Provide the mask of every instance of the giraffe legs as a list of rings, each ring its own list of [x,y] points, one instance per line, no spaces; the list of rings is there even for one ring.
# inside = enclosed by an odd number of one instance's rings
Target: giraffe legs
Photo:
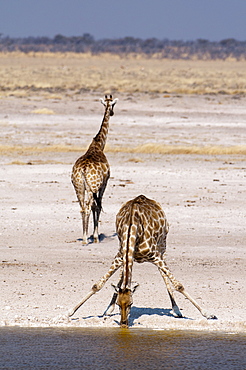
[[[162,270],[159,269],[160,272],[166,285],[169,296],[171,301],[172,307],[172,311],[174,316],[177,317],[182,317],[182,313],[181,313],[179,308],[175,300],[174,295],[172,289],[170,285],[169,279],[167,278],[166,274],[164,274]]]
[[[90,214],[87,213],[83,210],[81,210],[82,222],[83,237],[82,238],[82,244],[87,244],[88,229],[89,219]]]
[[[87,179],[85,174],[82,169],[75,176],[74,169],[73,170],[71,178],[80,206],[81,210],[82,224],[83,235],[82,240],[82,244],[87,244],[88,235],[89,221],[91,210],[93,214],[93,222],[94,226],[93,233],[93,240],[96,244],[99,240],[98,225],[101,211],[102,209],[102,199],[110,174],[109,169],[105,175],[100,173],[100,179]],[[99,185],[93,187],[93,180],[101,183],[100,189],[98,187]]]
[[[169,279],[173,286],[175,290],[176,290],[181,293],[199,310],[202,315],[208,319],[218,319],[215,315],[207,313],[207,312],[203,310],[201,306],[190,296],[188,292],[186,292],[183,285],[178,281],[176,279],[170,271],[166,264],[161,258],[162,257],[158,256],[153,260],[153,262],[158,268],[165,282],[166,283],[167,279]],[[173,309],[175,314],[178,314],[179,310],[174,299],[173,294],[171,291],[169,284],[166,284],[167,286],[168,292],[171,299]],[[182,314],[180,312],[181,316],[177,315],[182,318]]]
[[[94,200],[92,204],[92,208],[93,218],[94,227],[93,234],[93,239],[95,243],[98,243],[99,241],[99,236],[98,227],[99,219],[101,211],[101,200],[97,198],[96,199],[98,200]]]
[[[103,315],[104,316],[108,316],[112,314],[114,310],[116,301],[117,299],[118,293],[119,292],[115,291],[111,300],[108,306]],[[120,278],[118,283],[117,286],[118,289],[122,287],[121,286],[123,281],[124,276],[123,275],[123,270],[122,270]],[[116,288],[115,286],[112,287]]]
[[[77,197],[80,207],[81,216],[82,220],[82,244],[87,244],[88,232],[89,219],[91,210],[91,206],[93,201],[93,196],[83,177],[83,174],[79,174],[81,175],[78,179],[73,176],[73,173],[72,176],[72,181]]]
[[[81,207],[82,224],[83,234],[82,244],[87,244],[88,233],[89,221],[91,209],[93,201],[93,196],[91,192],[87,192],[87,199],[84,198],[82,202],[81,201],[79,197],[79,200]]]
[[[109,270],[97,283],[93,285],[89,293],[72,309],[68,312],[68,316],[70,317],[86,302],[89,298],[100,290],[102,289],[102,288],[110,277],[115,273],[122,264],[123,263],[121,255],[118,253],[115,257]]]
[[[102,208],[102,200],[104,192],[106,188],[108,179],[109,179],[109,174],[107,178],[106,178],[98,192],[98,194],[93,194],[94,200],[91,207],[93,215],[94,228],[93,235],[94,242],[97,243],[99,240],[99,235],[98,228],[99,220]]]

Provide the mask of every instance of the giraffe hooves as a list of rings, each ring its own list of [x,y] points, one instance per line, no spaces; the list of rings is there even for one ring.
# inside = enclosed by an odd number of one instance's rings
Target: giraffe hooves
[[[66,315],[69,319],[72,315],[73,317],[74,311],[74,309],[70,309],[67,313]]]
[[[174,317],[178,318],[182,318],[183,316],[178,307],[179,306],[176,306],[172,308],[172,313]]]
[[[205,317],[207,319],[217,319],[217,316],[206,311],[200,311],[203,317]]]
[[[217,318],[217,316],[212,314],[207,313],[206,312],[203,316],[207,318],[208,319],[212,319],[216,320]]]

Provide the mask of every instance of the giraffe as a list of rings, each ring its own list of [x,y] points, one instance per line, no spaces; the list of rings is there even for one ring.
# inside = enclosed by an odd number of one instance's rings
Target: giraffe
[[[101,103],[105,106],[104,116],[99,130],[97,134],[93,139],[88,149],[84,155],[77,159],[73,167],[71,178],[81,209],[83,236],[82,243],[87,245],[89,218],[92,209],[94,225],[93,238],[94,242],[99,242],[98,227],[99,219],[102,208],[102,199],[110,174],[110,168],[104,152],[108,131],[110,116],[114,116],[114,107],[118,99],[113,100],[112,95],[109,96],[105,95],[105,99],[101,99]]]
[[[132,296],[138,285],[131,287],[133,260],[139,263],[146,262],[150,262],[156,265],[166,285],[172,306],[172,312],[175,317],[183,317],[175,300],[172,288],[181,293],[199,310],[202,315],[208,319],[216,319],[215,315],[208,314],[199,305],[188,293],[180,282],[172,274],[165,261],[166,241],[169,225],[164,212],[159,204],[155,201],[148,198],[143,195],[140,195],[135,198],[125,203],[119,211],[116,217],[116,227],[120,245],[119,250],[115,257],[109,270],[97,283],[93,285],[91,290],[73,310],[69,311],[69,316],[72,316],[82,304],[103,287],[106,282],[118,268],[122,268],[120,279],[115,289],[116,290],[108,307],[103,315],[109,315],[114,311],[115,303],[119,306],[121,315],[120,326],[128,328],[128,319],[133,301]]]

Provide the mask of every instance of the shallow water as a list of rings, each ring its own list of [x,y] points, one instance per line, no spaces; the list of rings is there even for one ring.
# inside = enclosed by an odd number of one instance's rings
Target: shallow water
[[[119,328],[112,329],[58,328],[29,328],[5,327],[0,329],[0,369],[214,369],[246,369],[246,335],[231,334],[156,330],[128,329],[123,330]]]

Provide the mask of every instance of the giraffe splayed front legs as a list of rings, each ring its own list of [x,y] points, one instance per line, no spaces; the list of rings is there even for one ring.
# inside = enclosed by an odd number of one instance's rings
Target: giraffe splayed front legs
[[[118,99],[112,99],[112,95],[104,97],[106,98],[100,100],[105,107],[105,111],[102,123],[98,133],[93,139],[86,153],[76,161],[73,167],[71,178],[81,209],[83,236],[82,243],[87,244],[89,220],[90,214],[92,209],[94,226],[93,236],[94,242],[98,242],[99,238],[98,230],[98,226],[100,215],[102,208],[102,198],[107,185],[108,180],[110,176],[110,170],[108,162],[104,152],[108,132],[109,120],[110,116],[114,116],[114,107]]]
[[[174,316],[183,317],[175,300],[171,285],[177,291],[181,293],[199,310],[202,315],[208,319],[216,319],[215,315],[207,314],[200,306],[186,291],[183,286],[173,275],[169,269],[165,261],[166,239],[169,227],[165,214],[159,204],[153,200],[149,199],[141,195],[129,201],[122,206],[116,217],[116,227],[120,244],[119,250],[113,261],[109,270],[100,280],[97,284],[94,284],[91,290],[75,308],[68,313],[71,317],[81,305],[94,294],[99,291],[118,268],[122,266],[122,273],[114,295],[105,313],[107,314],[112,312],[116,303],[120,308],[121,318],[120,325],[123,327],[128,327],[128,319],[132,302],[132,295],[136,287],[131,290],[132,272],[133,260],[139,263],[146,262],[150,262],[156,265],[161,274],[166,285],[171,302]]]

